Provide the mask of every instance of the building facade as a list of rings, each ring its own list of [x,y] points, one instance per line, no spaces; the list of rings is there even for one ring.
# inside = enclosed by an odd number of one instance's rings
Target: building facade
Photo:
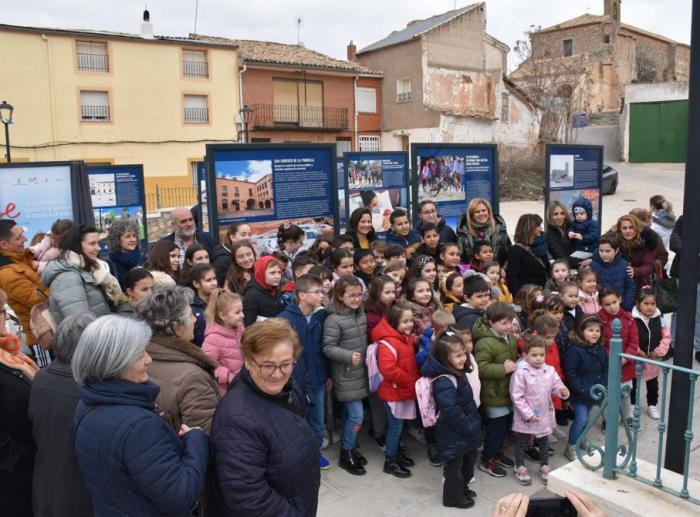
[[[258,215],[263,215],[262,211],[273,211],[274,205],[272,190],[272,174],[270,173],[255,181],[236,179],[219,178],[216,182],[218,213],[225,217],[243,216],[240,212],[253,212],[247,216]]]

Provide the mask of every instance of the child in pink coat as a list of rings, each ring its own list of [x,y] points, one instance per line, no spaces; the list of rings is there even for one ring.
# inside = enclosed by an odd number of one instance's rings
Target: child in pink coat
[[[28,248],[34,256],[32,265],[37,272],[41,274],[49,262],[58,258],[61,254],[59,247],[61,239],[73,225],[73,221],[66,219],[59,219],[52,224],[50,233],[46,235],[40,242]]]
[[[540,464],[539,473],[542,480],[547,483],[550,470],[548,463],[548,438],[556,425],[555,412],[551,396],[567,399],[570,393],[553,367],[545,363],[547,341],[544,337],[530,334],[525,337],[524,351],[526,355],[517,363],[516,368],[510,380],[510,394],[514,409],[513,428],[517,438],[515,450],[515,476],[521,485],[530,485],[532,480],[528,471],[524,464],[524,452],[533,436],[540,453]]]
[[[244,312],[242,298],[237,294],[227,292],[222,289],[216,289],[210,296],[205,314],[207,321],[204,340],[202,346],[202,350],[219,363],[214,373],[219,386],[221,396],[225,394],[231,382],[243,366],[243,360],[240,343],[243,327]]]

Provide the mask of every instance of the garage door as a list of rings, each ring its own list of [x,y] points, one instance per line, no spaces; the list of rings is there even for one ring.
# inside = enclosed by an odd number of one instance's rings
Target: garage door
[[[638,163],[659,162],[685,162],[686,158],[687,138],[688,100],[676,101],[631,104],[630,121],[629,161]]]

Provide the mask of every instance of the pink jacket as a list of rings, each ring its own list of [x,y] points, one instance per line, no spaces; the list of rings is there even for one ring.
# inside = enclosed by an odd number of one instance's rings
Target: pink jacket
[[[510,393],[514,409],[513,424],[513,431],[534,435],[540,437],[551,434],[556,425],[555,412],[551,396],[561,397],[560,390],[565,386],[552,366],[545,364],[540,368],[535,368],[524,359],[517,362],[516,369],[510,378]],[[539,417],[539,422],[527,422],[533,415]]]
[[[669,328],[658,309],[654,317],[658,317],[661,316],[661,340],[659,343],[653,350],[657,357],[664,357],[668,351],[672,340]],[[642,376],[644,381],[650,380],[658,377],[661,372],[661,367],[647,363],[644,363],[644,367]],[[633,316],[636,320],[640,320],[648,329],[649,325],[649,319],[640,313],[635,306],[632,311]]]
[[[589,314],[593,314],[597,313],[601,308],[598,299],[598,291],[592,294],[588,294],[581,290],[579,290],[579,304],[584,313]]]
[[[219,364],[214,373],[219,386],[219,390],[222,396],[225,394],[230,383],[243,366],[243,359],[241,351],[240,340],[243,331],[242,327],[230,330],[225,327],[213,322],[208,322],[205,331],[205,337],[202,346],[202,350],[209,356],[216,360]]]
[[[29,249],[34,256],[34,260],[38,262],[37,272],[42,273],[49,262],[59,257],[61,253],[60,250],[52,245],[51,235],[47,234],[39,243],[33,246],[29,247]]]

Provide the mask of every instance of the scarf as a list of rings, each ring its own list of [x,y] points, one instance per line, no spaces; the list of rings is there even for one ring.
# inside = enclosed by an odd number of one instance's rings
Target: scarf
[[[475,236],[476,240],[486,240],[490,241],[490,235],[491,226],[489,221],[483,224],[479,224],[475,222],[472,222],[472,226],[475,232]]]
[[[111,275],[108,264],[104,261],[100,259],[95,260],[96,265],[90,272],[94,279],[96,284],[102,289],[105,294],[115,305],[125,300],[119,283],[115,277]],[[70,250],[66,255],[65,259],[68,264],[72,265],[81,270],[86,270],[84,258],[80,255]]]
[[[542,233],[541,235],[534,240],[531,246],[535,254],[541,258],[546,259],[548,252],[548,245],[547,238],[546,234]]]
[[[141,264],[142,257],[141,252],[138,247],[134,251],[127,252],[120,250],[110,252],[109,257],[113,264],[120,284],[124,281],[124,278],[127,272]]]

